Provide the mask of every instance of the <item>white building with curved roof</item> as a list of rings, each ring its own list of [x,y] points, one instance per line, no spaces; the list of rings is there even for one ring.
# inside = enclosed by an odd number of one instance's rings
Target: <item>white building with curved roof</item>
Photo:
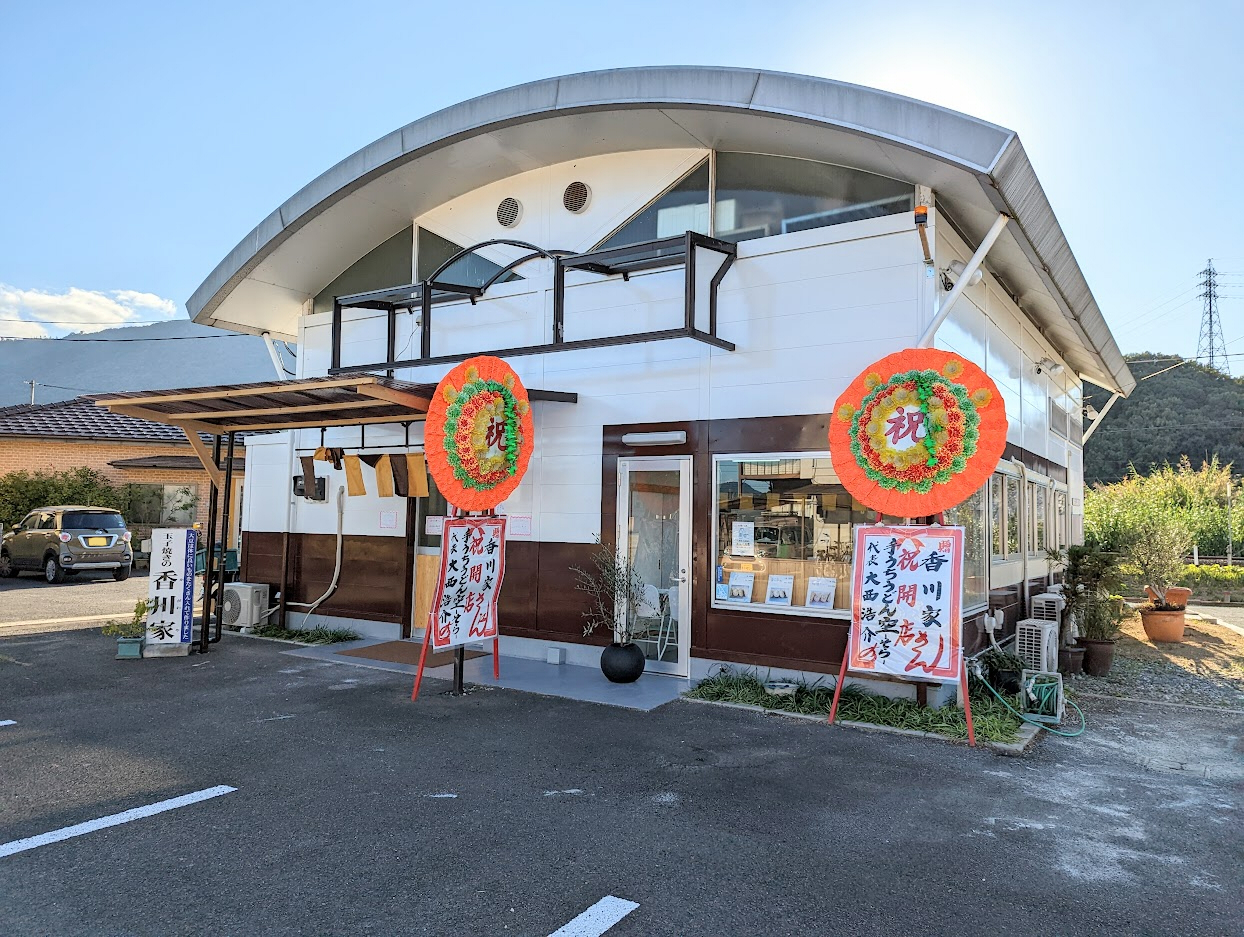
[[[299,379],[389,377],[401,387],[433,385],[454,363],[477,353],[500,354],[535,390],[536,449],[526,478],[504,507],[511,519],[501,623],[505,653],[543,659],[551,646],[590,662],[600,640],[585,638],[572,567],[585,565],[595,539],[624,542],[648,586],[649,670],[695,676],[716,660],[833,673],[841,656],[850,609],[849,555],[852,525],[872,518],[838,483],[826,450],[829,410],[846,385],[869,361],[921,342],[954,350],[985,368],[1003,395],[1009,420],[1008,449],[992,480],[950,518],[969,530],[964,603],[968,616],[1000,608],[1012,624],[1050,576],[1044,551],[1080,538],[1083,380],[1125,396],[1135,385],[1015,132],[955,112],[876,90],[810,77],[742,69],[665,67],[600,71],[535,82],[457,104],[392,132],[326,171],[270,214],[221,261],[187,303],[194,321],[297,342]],[[289,602],[315,599],[334,576],[336,507],[292,494],[301,458],[322,445],[361,455],[421,451],[421,423],[400,417],[363,427],[307,407],[295,429],[247,440],[243,578],[284,588]],[[420,628],[437,562],[443,498],[382,497],[373,486],[345,502],[340,583],[315,616],[396,637]],[[753,596],[721,588],[738,572],[753,574]],[[740,554],[731,533],[740,523],[752,532],[751,555]],[[329,493],[344,483],[342,471],[320,462]],[[767,602],[764,581],[786,582],[780,602]],[[981,637],[970,622],[964,638],[969,650]]]

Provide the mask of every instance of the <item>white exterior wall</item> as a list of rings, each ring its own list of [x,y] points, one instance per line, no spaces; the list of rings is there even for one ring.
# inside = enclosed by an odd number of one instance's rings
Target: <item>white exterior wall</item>
[[[557,352],[510,359],[527,387],[579,393],[578,404],[535,402],[536,447],[528,473],[504,508],[510,514],[532,515],[532,540],[587,543],[600,534],[602,425],[829,413],[839,393],[868,362],[913,343],[946,295],[926,270],[910,213],[743,242],[719,292],[718,334],[738,346],[732,353],[687,339]],[[701,150],[662,150],[604,156],[535,169],[460,197],[412,221],[464,245],[504,236],[569,250],[586,250],[688,172],[707,154]],[[935,342],[980,364],[997,384],[1007,407],[1010,443],[1068,468],[1072,536],[1082,527],[1080,448],[1049,429],[1050,398],[1079,419],[1081,386],[1068,367],[1058,376],[1034,372],[1038,359],[1062,360],[988,272],[981,284],[966,290]],[[433,306],[433,355],[463,354],[552,342],[552,264],[535,260],[518,270],[525,279],[495,286],[473,306],[467,300]],[[565,334],[566,341],[676,327],[683,323],[684,269],[680,266],[621,278],[571,271],[567,275]],[[336,531],[335,493],[345,477],[321,462],[316,471],[329,477],[327,503],[292,499],[289,477],[302,471],[280,435],[255,439],[248,446],[246,530],[286,530],[327,535]],[[345,533],[404,537],[406,500],[369,495],[346,499]],[[348,308],[343,315],[342,364],[378,362],[385,358],[386,321],[383,313]],[[304,314],[300,323],[298,377],[325,376],[330,362],[331,315]],[[930,228],[938,270],[972,252],[933,211]],[[592,187],[590,210],[581,216],[563,210],[559,199],[564,185],[577,179]],[[397,358],[418,355],[416,313],[398,314]],[[707,283],[718,255],[700,252],[696,325],[707,326]],[[406,435],[399,426],[366,428],[367,447],[405,448]],[[524,203],[522,221],[512,230],[495,221],[495,204],[509,195]],[[398,370],[399,379],[434,384],[450,364]],[[358,447],[360,429],[328,429],[325,444]],[[1020,581],[1021,561],[994,564],[993,583]],[[319,430],[298,430],[295,457],[321,444]],[[518,254],[503,246],[483,253],[500,264]],[[1029,578],[1046,574],[1044,557],[1028,557]],[[413,424],[408,438],[413,448],[422,444],[422,425]]]
[[[535,402],[536,446],[528,473],[505,507],[507,513],[533,515],[533,540],[588,543],[600,533],[602,425],[826,413],[865,363],[911,343],[928,316],[922,313],[923,264],[910,213],[740,243],[738,261],[720,284],[717,333],[738,346],[732,353],[688,339],[567,351],[513,358],[510,362],[527,387],[579,393],[578,404]],[[433,308],[433,354],[453,354],[552,341],[552,276],[546,264],[532,263],[522,268],[527,280],[496,286],[473,307],[469,302],[439,304]],[[566,340],[681,326],[685,272],[680,268],[636,274],[627,281],[574,272],[567,278]],[[385,353],[385,316],[369,310],[348,310],[344,313],[342,364],[383,360]],[[304,315],[300,339],[299,378],[326,375],[330,357],[331,315]],[[347,533],[404,533],[378,530],[372,520],[386,505],[403,501],[369,496],[347,500]],[[334,533],[335,507],[298,502],[294,530],[318,533]],[[396,378],[433,384],[450,368],[449,364],[397,371]],[[398,347],[417,351],[413,314],[399,314]],[[402,430],[370,427],[365,434],[369,447],[386,438],[402,449]],[[326,444],[359,445],[359,429],[327,430]],[[319,430],[303,431],[299,447],[318,446]],[[411,426],[412,444],[421,439],[421,427]]]
[[[1067,437],[1054,432],[1050,425],[1050,400],[1071,413],[1072,420],[1081,420],[1082,388],[1080,380],[986,269],[981,283],[964,290],[957,304],[936,335],[935,347],[951,350],[981,366],[996,384],[1005,401],[1009,423],[1007,441],[1068,470],[1069,535],[1076,542],[1082,530],[1083,492],[1082,449]],[[946,224],[936,234],[937,268],[944,269],[954,258],[967,262],[972,252]],[[993,563],[991,581],[994,586],[1022,581],[1024,560],[1017,558]],[[1027,563],[1029,579],[1045,576],[1050,570],[1044,555],[1030,554]],[[1058,375],[1036,372],[1037,361],[1046,358],[1064,366]],[[1026,476],[1039,481],[1049,480],[1029,469]]]

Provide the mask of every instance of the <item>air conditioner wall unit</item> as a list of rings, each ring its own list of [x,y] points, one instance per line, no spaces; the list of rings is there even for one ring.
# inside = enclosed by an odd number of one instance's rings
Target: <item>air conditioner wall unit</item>
[[[1017,623],[1015,639],[1016,654],[1024,661],[1025,667],[1033,671],[1056,672],[1058,660],[1059,626],[1057,621],[1048,621],[1034,618],[1021,620]]]
[[[226,626],[250,629],[260,626],[264,621],[264,614],[268,610],[270,589],[269,584],[242,583],[227,583],[224,587],[221,607],[222,623]]]

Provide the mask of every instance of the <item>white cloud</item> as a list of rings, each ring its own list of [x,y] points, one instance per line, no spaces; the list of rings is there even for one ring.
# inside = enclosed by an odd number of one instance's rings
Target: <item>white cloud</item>
[[[175,317],[177,311],[176,303],[157,295],[133,290],[93,291],[74,287],[59,293],[36,290],[25,290],[0,283],[0,335],[18,337],[35,337],[72,332],[92,332],[133,322]]]

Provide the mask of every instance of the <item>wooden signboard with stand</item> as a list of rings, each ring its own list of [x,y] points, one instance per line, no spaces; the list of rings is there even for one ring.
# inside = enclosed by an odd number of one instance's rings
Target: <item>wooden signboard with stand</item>
[[[963,527],[878,525],[857,527],[853,563],[852,621],[828,722],[835,720],[842,687],[848,670],[863,675],[883,675],[905,681],[960,683],[970,745],[976,745],[963,656],[961,605],[964,532]]]

